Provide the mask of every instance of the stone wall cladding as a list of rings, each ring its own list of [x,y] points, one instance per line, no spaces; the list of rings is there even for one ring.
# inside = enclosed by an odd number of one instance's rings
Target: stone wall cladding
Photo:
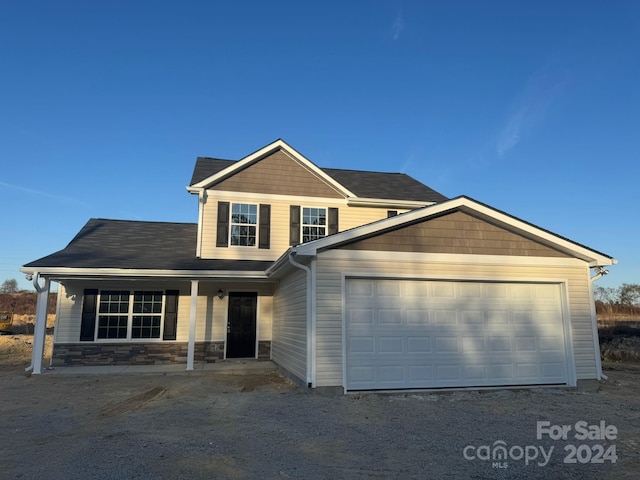
[[[106,344],[98,343],[76,344],[56,344],[53,348],[53,366],[69,366],[142,365],[186,364],[188,345],[185,341],[178,343],[132,343]],[[214,363],[224,358],[224,342],[195,342],[194,363]],[[270,360],[271,341],[258,341],[258,360]]]
[[[186,364],[188,346],[186,342],[172,343],[130,343],[108,344],[55,344],[53,350],[53,366],[77,366],[82,365],[89,366],[112,365],[156,365],[180,363]],[[201,363],[213,363],[224,358],[224,342],[195,342],[194,361]]]
[[[258,359],[261,360],[270,360],[271,354],[271,341],[259,341],[258,344]]]

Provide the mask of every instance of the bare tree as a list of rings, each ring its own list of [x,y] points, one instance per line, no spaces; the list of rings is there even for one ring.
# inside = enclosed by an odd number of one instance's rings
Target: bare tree
[[[18,283],[16,279],[8,279],[4,281],[0,287],[0,293],[17,293],[18,291]]]
[[[618,304],[625,306],[636,306],[640,305],[640,284],[631,284],[623,283],[618,289]]]

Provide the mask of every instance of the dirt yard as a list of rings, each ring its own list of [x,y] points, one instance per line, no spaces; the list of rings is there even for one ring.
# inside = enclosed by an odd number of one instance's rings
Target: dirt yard
[[[47,372],[39,376],[26,375],[18,368],[0,370],[0,430],[2,449],[0,478],[49,479],[313,479],[346,478],[448,479],[533,478],[637,479],[640,463],[640,365],[614,364],[605,366],[609,379],[595,392],[555,389],[427,394],[320,396],[294,386],[274,371],[257,374],[235,375],[201,372],[166,374],[90,375],[71,376]],[[538,420],[571,427],[567,439],[536,438]],[[582,421],[610,438],[586,440],[576,440],[576,423]],[[485,461],[483,452],[502,440],[511,456],[501,461]],[[571,444],[579,456],[571,455]],[[598,455],[601,444],[604,457]]]
[[[54,370],[35,377],[23,372],[30,360],[32,336],[24,334],[0,336],[0,479],[259,479],[482,479],[505,478],[534,479],[636,479],[640,470],[640,363],[604,363],[608,380],[601,382],[597,391],[578,391],[574,389],[536,389],[383,395],[379,394],[324,397],[296,387],[272,369],[258,374],[233,375],[206,371],[172,373],[101,375],[66,375]],[[500,459],[501,446],[506,448],[506,459]],[[566,438],[553,436],[565,428]],[[30,334],[28,324],[17,329]],[[579,437],[584,429],[589,435],[584,439]],[[50,355],[51,334],[46,352]]]

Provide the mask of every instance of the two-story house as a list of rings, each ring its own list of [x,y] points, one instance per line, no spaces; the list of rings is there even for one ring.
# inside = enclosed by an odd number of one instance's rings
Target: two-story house
[[[33,366],[34,373],[40,373],[44,333],[43,312],[51,280],[59,283],[52,365],[94,365],[184,363],[191,370],[195,363],[237,358],[271,359],[296,381],[311,387],[337,387],[346,391],[388,389],[538,385],[576,385],[579,380],[600,379],[601,372],[592,283],[615,259],[466,197],[449,199],[405,174],[320,168],[280,139],[238,161],[198,157],[188,191],[198,198],[198,224],[91,219],[64,249],[22,267],[40,291]]]

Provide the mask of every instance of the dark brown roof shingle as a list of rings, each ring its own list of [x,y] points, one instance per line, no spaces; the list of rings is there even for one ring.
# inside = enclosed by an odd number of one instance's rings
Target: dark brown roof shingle
[[[187,223],[153,222],[98,219],[90,219],[68,245],[62,250],[24,265],[25,268],[49,267],[84,268],[108,268],[170,270],[219,270],[242,271],[265,271],[273,262],[265,261],[204,259],[196,258],[197,224]]]

